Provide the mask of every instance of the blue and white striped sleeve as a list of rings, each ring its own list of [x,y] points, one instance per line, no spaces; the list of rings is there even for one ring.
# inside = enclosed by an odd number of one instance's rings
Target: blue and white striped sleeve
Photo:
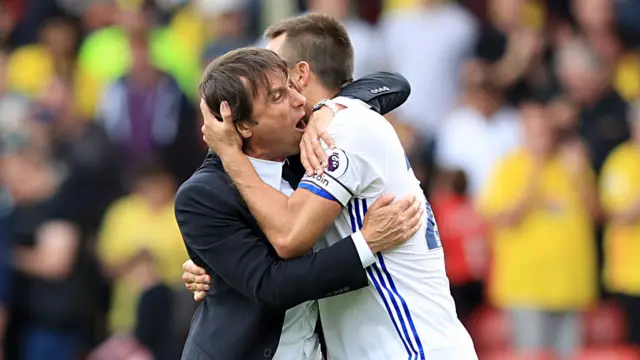
[[[358,188],[361,176],[357,172],[357,160],[350,157],[343,149],[335,148],[328,155],[328,165],[322,175],[305,175],[301,181],[298,187],[310,191],[319,196],[339,203],[344,207],[354,195],[354,190]]]

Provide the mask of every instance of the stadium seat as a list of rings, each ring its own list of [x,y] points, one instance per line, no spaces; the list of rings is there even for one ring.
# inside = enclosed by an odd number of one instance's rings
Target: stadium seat
[[[482,351],[487,351],[502,350],[508,348],[510,341],[510,328],[508,320],[503,312],[494,308],[484,307],[479,309],[471,315],[468,325],[468,329],[474,341],[476,348]]]
[[[588,348],[584,349],[573,358],[573,360],[640,360],[640,352],[634,348],[623,346],[615,346],[611,347],[602,347]]]
[[[613,301],[608,303],[604,303],[586,312],[583,316],[583,335],[587,346],[593,347],[612,346],[621,344],[625,337],[625,331],[626,327],[624,315]]]
[[[479,360],[555,360],[553,354],[547,351],[524,352],[520,352],[513,350],[507,349],[505,350],[501,350],[485,353],[479,355]]]

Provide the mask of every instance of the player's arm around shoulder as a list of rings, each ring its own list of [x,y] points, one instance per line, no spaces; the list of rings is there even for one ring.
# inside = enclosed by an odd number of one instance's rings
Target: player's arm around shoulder
[[[331,149],[324,147],[327,157],[326,166],[323,171],[305,174],[298,187],[288,201],[286,218],[288,227],[279,236],[279,254],[284,257],[297,256],[309,250],[335,220],[344,208],[366,182],[361,175],[375,173],[370,169],[369,162],[360,154],[367,154],[365,139],[359,139],[359,135],[354,133],[358,128],[358,122],[366,123],[367,119],[361,117],[365,109],[355,109],[345,108],[337,113],[326,131],[334,141],[335,147]],[[360,117],[362,120],[349,121]],[[378,116],[374,111],[370,112]]]
[[[218,276],[235,290],[266,308],[288,309],[304,301],[334,295],[346,288],[357,289],[367,285],[366,278],[361,270],[375,262],[372,252],[386,249],[407,240],[417,229],[421,212],[415,201],[407,198],[387,207],[393,198],[372,205],[371,216],[365,217],[366,240],[361,236],[360,242],[356,239],[342,242],[320,252],[290,260],[283,260],[276,256],[267,242],[247,226],[231,206],[232,202],[227,200],[224,192],[203,183],[188,183],[180,189],[176,198],[176,217],[187,246],[206,264],[207,269],[198,269],[187,276],[196,275],[191,283],[203,281],[206,275]],[[194,290],[204,289],[204,285]]]

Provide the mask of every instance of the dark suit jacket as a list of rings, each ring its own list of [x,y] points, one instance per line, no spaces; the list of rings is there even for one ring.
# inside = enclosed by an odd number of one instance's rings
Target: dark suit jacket
[[[179,189],[176,199],[176,217],[190,257],[199,266],[203,267],[211,276],[211,285],[206,298],[198,308],[193,318],[189,335],[183,351],[183,360],[244,360],[272,358],[278,346],[286,310],[303,302],[335,295],[367,286],[367,278],[354,245],[350,238],[341,241],[327,249],[295,259],[285,260],[279,258],[224,171],[221,160],[211,152],[200,168]],[[409,95],[410,89],[406,79],[399,75],[381,73],[354,82],[339,94],[365,100],[377,110],[385,113],[402,104]],[[298,159],[290,159],[290,163],[282,172],[294,188],[304,172]],[[286,173],[294,173],[292,181]]]

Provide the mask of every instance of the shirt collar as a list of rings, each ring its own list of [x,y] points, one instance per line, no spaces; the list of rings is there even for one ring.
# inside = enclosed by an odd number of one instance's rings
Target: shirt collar
[[[248,156],[249,159],[261,180],[265,182],[266,184],[279,191],[281,186],[283,166],[285,162],[281,162],[271,161],[250,157]]]

